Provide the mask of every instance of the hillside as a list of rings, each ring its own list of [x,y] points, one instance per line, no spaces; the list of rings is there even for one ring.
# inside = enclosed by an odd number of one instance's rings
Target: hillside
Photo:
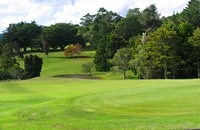
[[[53,130],[98,130],[151,129],[186,129],[199,128],[200,126],[199,122],[200,106],[198,102],[200,90],[199,86],[200,80],[196,79],[192,80],[122,80],[122,76],[120,80],[112,79],[103,79],[99,80],[91,79],[63,78],[54,77],[55,75],[74,74],[78,74],[82,73],[80,67],[82,63],[92,60],[93,52],[84,52],[83,55],[88,55],[92,58],[80,59],[72,59],[63,57],[63,53],[59,52],[55,53],[50,53],[49,57],[45,57],[40,52],[38,55],[43,56],[44,64],[41,78],[40,77],[28,80],[3,82],[0,83],[0,129],[5,130],[20,130],[24,129],[29,130],[48,130],[46,129]],[[98,74],[94,72],[95,75],[102,76],[107,74],[105,73]]]

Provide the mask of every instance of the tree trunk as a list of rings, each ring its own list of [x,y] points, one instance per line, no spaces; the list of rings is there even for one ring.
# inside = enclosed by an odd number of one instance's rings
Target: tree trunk
[[[24,53],[28,52],[27,51],[27,48],[25,46],[24,48]]]
[[[175,79],[176,78],[175,73],[175,68],[173,68],[173,79]]]
[[[164,78],[167,79],[168,79],[167,74],[167,64],[165,62],[164,73]]]
[[[18,57],[22,59],[23,59],[23,54],[24,53],[20,52],[20,45],[15,41],[14,40],[14,45],[17,52]]]
[[[126,78],[126,70],[123,70],[123,76],[125,80]]]
[[[200,62],[198,58],[197,59],[197,75],[199,79],[200,77]]]
[[[175,65],[176,67],[175,62],[173,62],[172,71],[172,78],[175,79],[176,77],[176,70]]]
[[[167,68],[165,67],[164,71],[164,75],[165,79],[168,79],[167,74]]]

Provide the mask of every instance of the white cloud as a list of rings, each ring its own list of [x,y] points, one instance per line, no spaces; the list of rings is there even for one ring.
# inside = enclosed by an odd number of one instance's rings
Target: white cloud
[[[51,6],[48,6],[44,4],[32,4],[29,10],[27,10],[27,14],[28,14],[26,17],[27,20],[29,21],[35,19],[39,19],[43,17],[50,16],[51,12],[51,8],[52,10]]]
[[[100,7],[104,7],[105,9],[109,11],[113,11],[118,13],[121,15],[125,15],[128,9],[130,8],[134,8],[139,7],[137,8],[143,9],[150,5],[150,4],[154,4],[158,7],[158,12],[165,16],[172,15],[174,11],[175,12],[180,12],[186,5],[189,0],[178,0],[180,1],[170,0],[165,1],[159,0],[123,0],[119,1],[113,0],[0,0],[0,32],[8,27],[9,23],[16,23],[21,21],[25,21],[29,22],[35,20],[38,24],[45,25],[49,26],[48,25],[60,22],[66,22],[79,23],[81,17],[88,13],[93,14],[97,13],[97,12]]]
[[[23,21],[23,17],[17,16],[7,16],[0,19],[0,31],[3,31],[10,25],[8,24],[13,23]]]

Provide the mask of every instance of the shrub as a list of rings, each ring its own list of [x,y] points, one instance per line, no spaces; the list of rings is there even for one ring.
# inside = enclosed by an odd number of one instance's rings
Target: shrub
[[[84,73],[88,73],[91,77],[92,73],[91,74],[92,70],[92,69],[94,66],[95,65],[91,62],[87,62],[83,64],[82,65],[82,70]]]
[[[34,55],[28,55],[30,56],[25,56],[24,61],[25,74],[26,78],[31,78],[40,76],[40,74],[42,67],[43,62],[42,58],[41,58],[36,55],[32,56]]]
[[[66,57],[70,56],[71,57],[75,54],[79,55],[80,53],[81,45],[79,44],[74,45],[70,44],[72,45],[67,45],[64,49],[64,54]]]
[[[5,70],[0,70],[0,80],[5,80],[12,79],[12,78],[9,72]]]

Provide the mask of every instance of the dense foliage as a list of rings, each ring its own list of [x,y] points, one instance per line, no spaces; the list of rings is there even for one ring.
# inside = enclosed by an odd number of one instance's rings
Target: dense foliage
[[[1,51],[0,60],[0,80],[13,79],[19,79],[23,78],[23,71],[20,67],[18,62],[17,62],[15,57],[14,56],[14,48],[12,44],[5,44],[2,49]]]
[[[113,65],[115,65],[113,68],[114,71],[118,71],[123,72],[123,77],[126,78],[126,71],[130,69],[130,62],[132,58],[132,53],[133,53],[131,49],[127,48],[120,48],[122,49],[118,49],[114,56],[112,60]]]
[[[25,56],[24,61],[24,69],[26,78],[31,78],[40,76],[40,71],[41,73],[43,61],[42,58],[41,58],[36,55],[28,55],[30,56]]]
[[[40,41],[39,43],[37,39],[38,39],[41,32],[41,26],[37,25],[34,21],[30,23],[22,22],[15,24],[10,24],[6,31],[4,32],[3,37],[3,42],[4,44],[8,43],[12,43],[15,47],[18,52],[19,54],[22,47],[24,50],[24,52],[26,52],[28,47],[32,48],[31,49],[40,47]]]
[[[178,13],[166,18],[165,17],[161,18],[159,13],[158,13],[155,5],[151,5],[145,9],[140,12],[138,8],[130,9],[126,17],[118,21],[112,31],[107,33],[106,37],[101,38],[101,43],[98,44],[97,49],[96,55],[94,61],[97,71],[109,71],[112,66],[116,64],[110,64],[110,59],[114,58],[114,55],[117,50],[124,47],[133,48],[133,54],[131,62],[129,64],[129,70],[134,70],[133,72],[137,74],[139,78],[149,79],[156,78],[191,78],[200,77],[199,60],[199,30],[199,26],[198,21],[200,18],[199,14],[200,2],[196,0],[191,0],[188,4],[186,8],[179,14]],[[95,16],[93,23],[95,23]],[[99,32],[101,35],[102,33],[100,30]]]
[[[4,33],[0,43],[0,49],[4,45],[8,43],[12,44],[16,51],[16,54],[23,58],[21,47],[26,53],[27,48],[43,50],[47,56],[50,49],[59,49],[64,50],[65,46],[73,44],[74,45],[78,43],[84,48],[87,41],[89,43],[96,49],[96,53],[94,60],[95,67],[97,71],[110,71],[111,68],[116,65],[111,62],[117,50],[126,47],[133,50],[131,62],[129,64],[129,69],[133,71],[140,78],[150,79],[155,78],[193,78],[200,77],[200,64],[199,53],[200,47],[199,43],[200,11],[199,13],[200,4],[200,0],[190,0],[186,8],[180,13],[173,14],[172,16],[166,17],[159,17],[161,16],[157,10],[156,5],[153,4],[142,10],[138,8],[129,9],[126,16],[123,17],[116,13],[102,8],[98,10],[97,14],[87,14],[81,18],[81,22],[80,25],[74,25],[70,23],[57,23],[53,25],[44,27],[38,25],[34,22],[28,23],[23,22],[15,24],[11,24]]]
[[[79,44],[75,44],[77,45],[70,44],[72,45],[67,45],[64,49],[64,54],[66,57],[70,56],[71,57],[75,54],[77,54],[79,58],[79,55],[81,51],[81,45]]]
[[[78,43],[84,46],[84,41],[80,35],[77,35],[78,29],[78,25],[69,24],[63,23],[57,23],[57,24],[46,27],[43,28],[43,31],[44,39],[49,45],[49,47],[53,48],[55,50],[59,48],[63,50],[66,45],[74,44]]]

